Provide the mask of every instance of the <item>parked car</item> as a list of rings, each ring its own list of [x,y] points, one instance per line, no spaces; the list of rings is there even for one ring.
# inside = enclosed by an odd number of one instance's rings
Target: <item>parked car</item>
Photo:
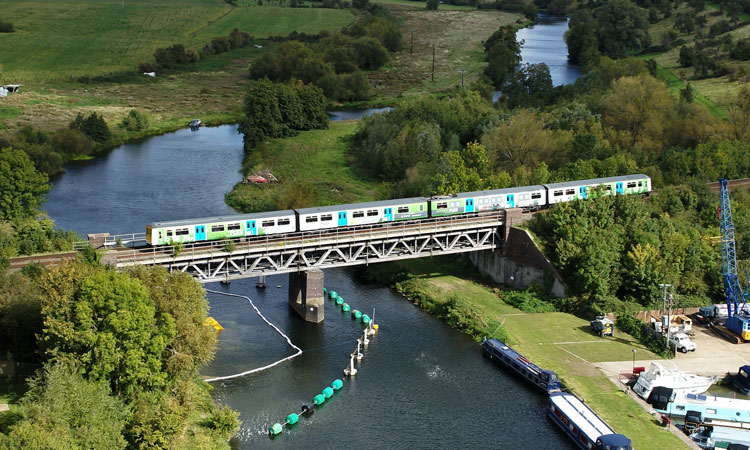
[[[670,344],[674,346],[676,351],[680,351],[686,353],[689,351],[695,351],[697,347],[695,343],[691,341],[688,335],[684,333],[675,333],[670,336]]]

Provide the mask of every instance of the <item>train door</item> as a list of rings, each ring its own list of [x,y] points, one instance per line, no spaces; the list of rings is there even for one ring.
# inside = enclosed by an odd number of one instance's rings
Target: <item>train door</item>
[[[506,200],[507,207],[512,208],[516,207],[515,206],[514,198],[514,194],[509,194],[511,195],[507,195]]]
[[[618,182],[617,184],[616,182],[616,194],[619,195],[623,195],[624,193],[623,188],[623,184],[622,182]]]
[[[250,220],[252,221],[247,221],[246,226],[247,234],[253,236],[257,235],[257,224],[255,220]]]
[[[393,221],[393,212],[392,208],[389,207],[384,209],[384,221]]]
[[[345,211],[338,213],[338,226],[347,226],[347,212]]]
[[[205,225],[200,225],[196,226],[195,240],[198,241],[202,241],[206,240],[206,236]]]
[[[475,208],[474,207],[474,199],[466,199],[465,206],[465,212],[469,213],[470,212],[474,212]]]
[[[584,186],[583,186],[579,188],[580,198],[585,199],[587,199],[587,188]]]

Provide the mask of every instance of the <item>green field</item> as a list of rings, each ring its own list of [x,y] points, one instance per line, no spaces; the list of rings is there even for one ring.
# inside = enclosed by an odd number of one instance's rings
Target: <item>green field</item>
[[[377,182],[370,181],[353,168],[348,153],[349,140],[359,125],[354,121],[330,122],[330,128],[326,130],[316,130],[303,132],[292,138],[272,139],[256,148],[244,159],[242,172],[246,175],[262,169],[269,169],[279,180],[279,184],[255,185],[237,184],[232,192],[227,195],[227,203],[243,212],[253,212],[288,208],[289,204],[279,204],[279,199],[289,194],[290,187],[300,188],[305,195],[301,206],[340,204],[379,199],[379,190]]]
[[[7,0],[3,4],[3,20],[14,24],[17,32],[0,35],[2,81],[24,83],[133,70],[141,62],[153,60],[153,52],[157,48],[179,43],[198,49],[210,41],[211,37],[225,35],[233,28],[239,28],[261,38],[273,35],[285,35],[292,31],[316,32],[322,29],[337,29],[352,22],[354,18],[349,11],[343,10],[302,8],[298,9],[267,6],[234,8],[220,0],[126,0],[123,8],[121,0],[68,2]]]
[[[457,294],[482,310],[489,321],[503,323],[510,337],[510,344],[522,354],[541,366],[555,371],[561,376],[566,388],[585,400],[599,415],[617,431],[631,438],[634,448],[641,450],[677,449],[686,447],[672,433],[656,425],[652,417],[590,363],[608,361],[631,361],[633,348],[638,350],[639,359],[656,359],[660,358],[630,336],[617,330],[614,337],[599,338],[591,332],[588,321],[575,316],[561,312],[531,314],[525,313],[501,301],[496,288],[471,281],[482,278],[465,259],[457,261],[451,257],[438,258],[406,260],[393,264],[422,279],[427,295],[438,302],[446,301],[452,294]]]

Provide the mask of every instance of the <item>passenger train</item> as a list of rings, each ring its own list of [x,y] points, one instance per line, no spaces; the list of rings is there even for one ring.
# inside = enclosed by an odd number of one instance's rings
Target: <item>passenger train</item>
[[[152,245],[169,245],[173,243],[190,243],[235,238],[322,230],[460,215],[513,208],[521,208],[525,211],[539,210],[558,203],[587,198],[601,192],[605,195],[649,194],[651,190],[651,180],[646,174],[631,175],[483,191],[460,193],[447,196],[427,198],[422,197],[268,212],[152,223],[146,226],[146,241]]]

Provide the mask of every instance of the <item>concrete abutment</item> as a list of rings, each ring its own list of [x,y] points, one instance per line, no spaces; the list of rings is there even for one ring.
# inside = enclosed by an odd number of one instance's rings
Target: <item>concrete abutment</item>
[[[314,270],[295,272],[289,273],[289,306],[307,322],[319,323],[324,320],[324,309],[325,301],[323,289],[324,287],[324,275],[321,270],[315,269]]]

